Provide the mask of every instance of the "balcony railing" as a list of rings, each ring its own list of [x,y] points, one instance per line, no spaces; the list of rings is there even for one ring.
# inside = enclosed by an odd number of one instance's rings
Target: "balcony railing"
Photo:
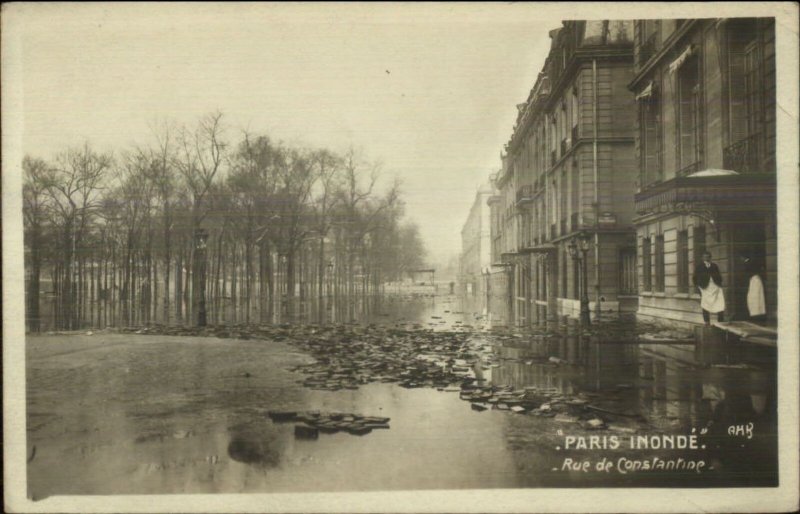
[[[572,231],[577,231],[579,228],[579,213],[577,212],[573,212],[570,216],[570,226]]]
[[[723,167],[728,170],[732,170],[742,173],[756,173],[765,171],[760,158],[760,134],[754,134],[731,145],[723,150]]]

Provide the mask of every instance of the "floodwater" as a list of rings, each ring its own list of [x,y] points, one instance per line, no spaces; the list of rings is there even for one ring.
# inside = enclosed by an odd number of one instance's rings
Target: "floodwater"
[[[314,359],[283,342],[110,333],[28,336],[27,343],[28,494],[35,499],[64,494],[132,494],[348,491],[426,489],[613,486],[768,486],[777,484],[775,367],[703,367],[692,364],[690,351],[675,345],[633,344],[621,335],[637,329],[629,323],[607,322],[582,333],[571,323],[548,333],[518,333],[490,330],[480,313],[469,312],[454,296],[385,299],[364,321],[392,324],[415,324],[433,330],[474,329],[474,343],[492,353],[493,364],[475,368],[475,374],[492,384],[552,391],[566,396],[583,394],[607,421],[607,430],[589,431],[571,419],[539,417],[502,410],[475,411],[455,393],[428,388],[404,389],[393,383],[372,383],[355,390],[321,391],[301,387],[302,374],[289,369]],[[268,409],[340,411],[391,418],[391,428],[357,436],[345,433],[321,434],[317,440],[295,439],[292,423],[273,423],[266,415]],[[705,462],[703,470],[599,471],[580,468],[585,460],[593,468],[605,458],[623,467],[658,458],[665,461],[677,458]],[[630,449],[625,444],[632,435],[697,435],[703,447],[696,450]],[[575,442],[593,437],[618,438],[622,448],[575,448]]]

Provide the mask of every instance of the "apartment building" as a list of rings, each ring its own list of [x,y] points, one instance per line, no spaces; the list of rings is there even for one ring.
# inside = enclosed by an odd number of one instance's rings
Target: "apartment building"
[[[487,201],[493,194],[491,184],[487,183],[480,187],[476,194],[467,218],[461,230],[462,247],[459,262],[459,281],[460,294],[466,299],[472,300],[469,305],[482,312],[487,305],[487,278],[491,265],[491,248],[490,209]]]
[[[595,21],[565,21],[561,27],[550,32],[551,50],[526,101],[518,105],[518,115],[510,140],[505,146],[501,170],[492,178],[498,194],[491,198],[493,262],[504,267],[510,318],[518,325],[537,323],[561,314],[577,315],[585,291],[591,312],[635,310],[637,298],[634,198],[639,171],[635,156],[636,101],[628,86],[633,78],[633,55],[634,25],[632,21],[599,20]],[[586,278],[584,286],[581,278],[584,265]]]
[[[775,39],[774,18],[732,18],[718,19],[639,20],[634,22],[634,75],[629,85],[636,102],[635,126],[638,190],[635,196],[635,215],[639,303],[638,316],[682,324],[702,322],[698,291],[692,282],[693,270],[707,250],[721,270],[728,319],[749,319],[746,297],[753,272],[763,277],[768,324],[776,324],[777,294],[776,170],[775,145]]]

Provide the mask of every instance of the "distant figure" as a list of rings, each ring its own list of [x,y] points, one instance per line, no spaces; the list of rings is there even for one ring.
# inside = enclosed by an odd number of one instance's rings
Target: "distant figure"
[[[452,295],[455,293],[455,282],[451,281],[449,284],[449,294]]]
[[[703,318],[706,325],[710,325],[710,313],[717,313],[717,318],[720,322],[724,321],[725,300],[722,288],[722,278],[718,266],[711,261],[711,255],[708,251],[703,253],[703,261],[696,266],[694,277],[694,284],[700,290],[701,296],[701,306]]]
[[[764,324],[766,321],[766,312],[764,286],[763,280],[759,272],[760,270],[754,260],[748,257],[743,258],[746,272],[749,277],[749,282],[747,296],[747,303],[750,319],[753,323]]]

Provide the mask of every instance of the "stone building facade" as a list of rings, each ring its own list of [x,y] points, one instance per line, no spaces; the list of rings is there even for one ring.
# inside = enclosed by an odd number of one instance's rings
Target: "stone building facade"
[[[635,196],[639,305],[639,317],[679,323],[702,323],[698,291],[692,282],[693,269],[707,250],[722,272],[728,319],[748,319],[746,299],[748,284],[754,268],[764,280],[768,322],[776,323],[777,293],[777,247],[775,190],[776,170],[775,147],[775,32],[773,19],[733,19],[667,20],[640,20],[634,22],[634,75],[629,86],[636,99],[636,146],[638,191]]]
[[[635,235],[633,224],[635,184],[639,172],[635,158],[635,99],[628,86],[633,77],[633,21],[564,21],[562,27],[549,32],[552,40],[550,52],[526,102],[518,105],[518,115],[512,135],[505,148],[502,168],[493,179],[498,195],[493,198],[493,254],[495,262],[505,266],[510,317],[516,325],[526,325],[551,319],[560,314],[577,315],[579,307],[581,263],[568,254],[567,247],[579,237],[588,239],[590,247],[587,257],[587,290],[592,312],[635,310],[637,298]]]
[[[461,231],[462,248],[459,261],[459,292],[465,299],[469,299],[471,307],[475,310],[482,311],[487,307],[487,277],[491,267],[491,251],[490,208],[487,201],[493,194],[491,185],[487,183],[480,187],[476,194],[468,216]]]

